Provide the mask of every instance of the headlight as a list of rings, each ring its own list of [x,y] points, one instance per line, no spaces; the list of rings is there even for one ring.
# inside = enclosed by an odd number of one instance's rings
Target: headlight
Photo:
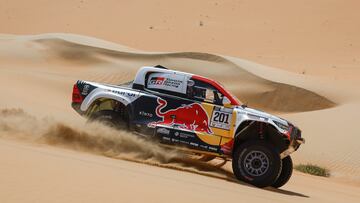
[[[277,121],[273,121],[275,120],[272,121],[280,128],[285,131],[288,131],[289,130],[289,126],[287,125],[285,125]]]

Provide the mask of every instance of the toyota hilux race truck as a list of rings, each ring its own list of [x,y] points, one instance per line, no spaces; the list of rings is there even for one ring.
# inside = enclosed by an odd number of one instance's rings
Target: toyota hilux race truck
[[[159,65],[152,67],[143,67],[139,69],[133,81],[120,85],[101,84],[79,80],[73,87],[72,100],[72,107],[80,114],[92,120],[96,120],[117,128],[131,130],[168,146],[179,148],[202,155],[208,160],[217,157],[232,161],[232,166],[234,174],[238,180],[260,187],[272,186],[277,188],[283,186],[291,177],[293,166],[290,154],[298,149],[304,140],[301,136],[301,132],[296,126],[285,120],[276,116],[242,105],[239,100],[216,81],[197,75],[168,69]]]

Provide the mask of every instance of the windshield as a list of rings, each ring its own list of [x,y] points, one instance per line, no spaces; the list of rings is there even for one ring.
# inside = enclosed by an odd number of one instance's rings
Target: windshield
[[[197,75],[193,75],[192,78],[198,80],[202,81],[211,85],[217,89],[217,90],[229,99],[232,105],[241,105],[241,102],[232,94],[228,91],[219,83],[211,79],[207,78]]]
[[[233,94],[229,91],[227,91],[223,85],[219,82],[214,81],[217,83],[218,83],[218,85],[222,88],[224,92],[227,92],[224,94],[228,94],[229,95],[240,104],[241,104],[240,100]]]

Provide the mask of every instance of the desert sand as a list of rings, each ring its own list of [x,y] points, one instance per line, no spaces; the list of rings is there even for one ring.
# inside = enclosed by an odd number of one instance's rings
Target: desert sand
[[[285,1],[198,1],[157,2],[125,1],[65,1],[56,4],[45,1],[23,2],[1,1],[0,14],[0,52],[0,149],[1,172],[0,202],[120,202],[166,202],[170,201],[181,202],[258,201],[357,202],[360,198],[360,155],[357,116],[360,112],[360,57],[360,37],[359,14],[356,10],[359,3],[355,1],[300,1],[296,3]],[[292,121],[302,129],[307,142],[293,156],[295,163],[313,163],[329,168],[331,172],[331,178],[321,178],[295,172],[289,183],[279,190],[269,188],[260,189],[234,181],[229,165],[220,170],[199,164],[192,165],[187,160],[173,159],[177,152],[168,153],[152,144],[143,142],[126,133],[116,132],[101,125],[87,124],[70,107],[72,86],[77,79],[117,84],[131,80],[140,66],[157,64],[210,77],[219,81],[242,101],[250,106],[274,113]],[[103,140],[110,140],[117,145],[107,146]]]

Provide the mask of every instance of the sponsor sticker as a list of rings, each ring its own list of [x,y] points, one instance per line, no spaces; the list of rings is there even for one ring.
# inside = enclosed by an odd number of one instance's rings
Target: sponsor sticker
[[[181,132],[179,136],[181,138],[194,138],[195,136],[193,134],[183,133]]]
[[[87,95],[90,88],[90,85],[86,84],[86,86],[85,84],[82,91],[82,95]]]
[[[187,141],[180,140],[179,142],[182,144],[189,145],[189,142]]]
[[[177,139],[172,138],[172,142],[177,143],[180,141]]]
[[[192,86],[194,86],[195,82],[192,80],[188,80],[188,81],[187,85],[191,87]]]
[[[129,97],[136,97],[136,94],[135,93],[122,91],[116,90],[107,90],[109,91],[116,94]]]
[[[153,117],[153,114],[151,113],[146,112],[142,111],[141,112],[140,110],[139,115],[147,117]]]
[[[180,74],[162,73],[154,73],[150,75],[150,76],[147,83],[147,87],[151,89],[160,89],[175,92],[186,94],[186,89],[187,83],[185,80],[185,76]]]
[[[187,105],[183,105],[175,109],[170,109],[164,112],[163,110],[167,105],[167,101],[162,99],[158,98],[158,105],[155,110],[156,115],[162,119],[162,120],[150,123],[149,122],[149,126],[163,125],[167,125],[172,127],[179,126],[180,129],[185,129],[191,131],[200,132],[204,132],[208,134],[213,134],[213,133],[209,126],[209,118],[206,111],[200,104],[196,103],[189,104]],[[174,118],[183,118],[186,117],[190,118],[186,120],[179,120]],[[178,136],[178,133],[175,133],[175,136]]]
[[[172,140],[168,137],[162,137],[163,140],[169,141]]]
[[[199,144],[191,142],[190,141],[190,145],[196,147],[198,147]]]
[[[169,135],[170,134],[170,130],[169,130],[165,128],[158,128],[157,130],[157,134],[158,133],[166,135]]]
[[[204,145],[201,145],[200,143],[200,148],[207,149],[208,149],[208,146]]]

